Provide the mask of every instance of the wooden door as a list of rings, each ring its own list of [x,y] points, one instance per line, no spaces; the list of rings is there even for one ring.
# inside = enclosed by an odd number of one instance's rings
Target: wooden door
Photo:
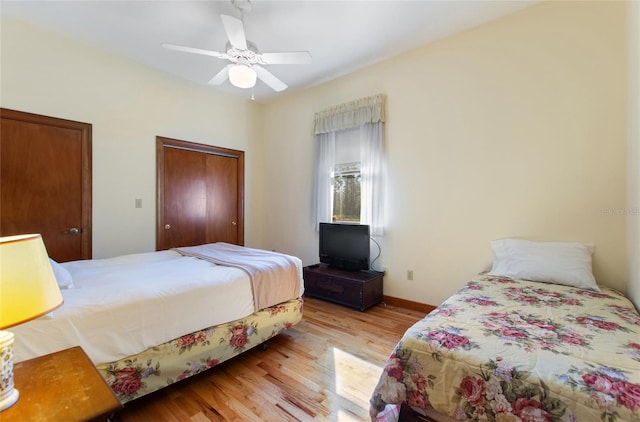
[[[244,245],[244,212],[243,208],[244,188],[244,152],[183,141],[157,137],[157,249],[162,250],[182,246],[189,246],[221,241],[240,245]]]
[[[91,124],[82,123],[0,108],[0,236],[40,232],[50,257],[59,262],[91,258]]]

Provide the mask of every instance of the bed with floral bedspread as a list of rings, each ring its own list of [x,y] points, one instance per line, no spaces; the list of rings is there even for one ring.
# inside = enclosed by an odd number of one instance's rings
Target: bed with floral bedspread
[[[640,421],[640,316],[630,301],[617,291],[604,287],[599,292],[566,286],[485,275],[481,275],[408,330],[390,356],[371,398],[371,420],[396,420],[400,405],[407,405],[419,412],[432,411],[456,420],[523,421]]]
[[[138,354],[114,362],[96,365],[99,372],[123,404],[209,369],[266,341],[301,321],[303,313],[303,299],[295,299],[259,311],[245,318],[192,333],[148,349]]]

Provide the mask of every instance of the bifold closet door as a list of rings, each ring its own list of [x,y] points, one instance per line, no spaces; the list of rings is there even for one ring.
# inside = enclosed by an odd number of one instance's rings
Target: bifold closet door
[[[243,245],[244,241],[243,226],[244,155],[242,151],[232,150],[158,137],[157,146],[158,160],[157,249],[162,250],[176,247],[197,245],[206,243],[221,242]]]

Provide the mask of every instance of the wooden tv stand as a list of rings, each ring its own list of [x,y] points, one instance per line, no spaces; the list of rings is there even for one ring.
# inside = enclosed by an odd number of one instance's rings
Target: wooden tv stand
[[[331,267],[325,264],[316,264],[304,267],[303,272],[305,291],[305,295],[329,301],[357,309],[362,311],[382,301],[383,295],[383,273],[371,270],[353,271],[347,271]]]

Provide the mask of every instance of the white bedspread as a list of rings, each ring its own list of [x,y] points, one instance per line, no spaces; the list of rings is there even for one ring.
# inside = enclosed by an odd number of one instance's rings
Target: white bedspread
[[[64,304],[49,315],[12,328],[15,338],[15,358],[17,362],[80,344],[95,364],[109,362],[138,353],[148,348],[204,328],[246,317],[255,311],[249,275],[242,269],[217,265],[197,258],[184,256],[174,251],[161,251],[97,260],[77,261],[61,264],[73,275],[74,289],[62,290]],[[298,258],[293,258],[297,265],[302,267]]]

